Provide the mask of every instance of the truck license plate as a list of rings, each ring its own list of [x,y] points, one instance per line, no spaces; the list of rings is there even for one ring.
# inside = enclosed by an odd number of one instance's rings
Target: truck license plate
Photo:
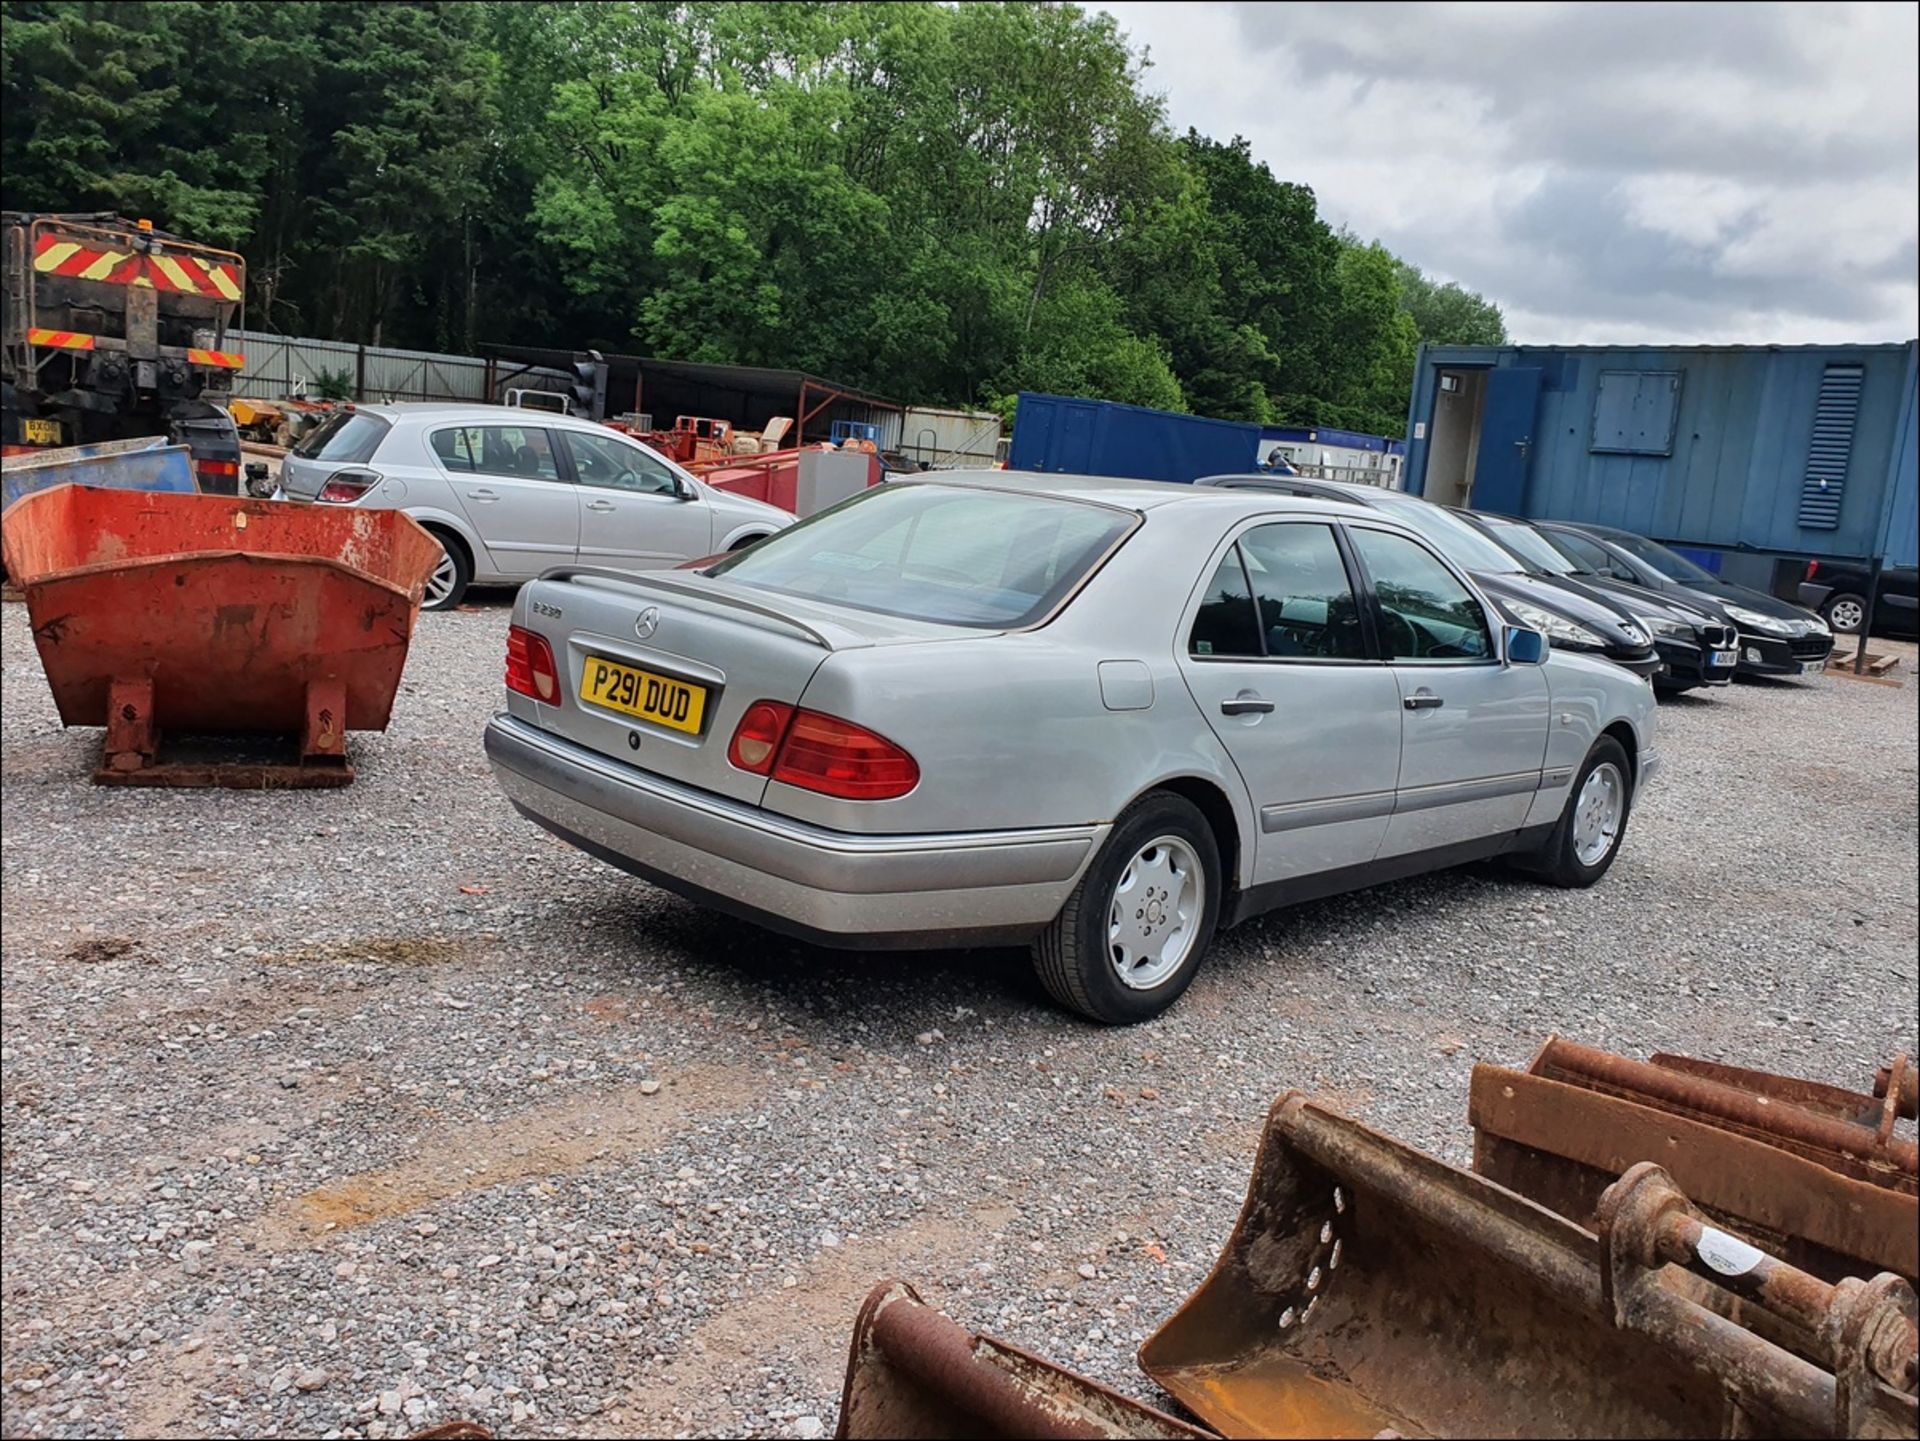
[[[28,445],[60,446],[62,438],[60,423],[54,420],[42,418],[23,418],[22,423],[23,440]]]

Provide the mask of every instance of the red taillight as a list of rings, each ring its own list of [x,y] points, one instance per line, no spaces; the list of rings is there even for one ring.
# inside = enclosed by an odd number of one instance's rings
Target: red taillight
[[[800,788],[849,800],[889,799],[905,795],[918,784],[919,766],[903,748],[863,727],[826,715],[770,701],[757,701],[744,712],[728,750],[729,761],[740,769]]]
[[[904,795],[918,785],[918,765],[908,753],[887,739],[852,723],[805,710],[796,711],[783,742],[771,777],[776,781],[833,796],[850,799],[887,799]]]
[[[381,477],[369,471],[338,471],[328,479],[315,498],[320,502],[349,504],[358,500],[379,483]]]
[[[1817,576],[1820,562],[1816,561],[1809,561],[1806,568],[1805,579],[1811,581]]]
[[[781,741],[793,712],[792,707],[771,701],[759,701],[748,707],[737,727],[728,749],[728,758],[731,764],[747,772],[764,776],[770,773]]]
[[[194,466],[196,473],[203,478],[237,478],[239,474],[239,462],[204,459],[195,459]]]
[[[550,645],[544,637],[516,625],[509,628],[505,681],[509,690],[548,704],[556,704],[559,698],[558,672]]]

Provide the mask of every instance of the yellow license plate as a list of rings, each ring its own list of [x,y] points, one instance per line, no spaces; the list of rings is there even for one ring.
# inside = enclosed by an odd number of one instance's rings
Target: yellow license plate
[[[589,655],[584,662],[579,691],[584,701],[690,734],[699,734],[708,697],[707,688]]]
[[[59,446],[62,438],[60,423],[54,420],[39,418],[23,418],[22,422],[24,443],[33,445]]]

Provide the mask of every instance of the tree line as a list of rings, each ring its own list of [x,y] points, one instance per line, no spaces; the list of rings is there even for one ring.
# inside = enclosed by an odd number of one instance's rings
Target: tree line
[[[686,359],[803,368],[912,402],[995,404],[1023,388],[1092,396],[1267,423],[1329,425],[1399,435],[1417,342],[1502,343],[1499,308],[1327,223],[1310,188],[1276,178],[1243,141],[1174,133],[1137,57],[1108,15],[1054,3],[528,3],[365,3],[361,0],[5,0],[0,57],[5,113],[0,183],[8,210],[118,210],[247,256],[250,327],[343,340],[469,352],[482,341],[635,351]]]

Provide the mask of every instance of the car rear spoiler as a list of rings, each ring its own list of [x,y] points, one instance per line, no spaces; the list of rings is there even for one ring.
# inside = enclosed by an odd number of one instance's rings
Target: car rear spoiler
[[[830,638],[820,630],[767,604],[746,598],[736,592],[697,584],[658,571],[636,572],[597,567],[565,566],[544,571],[538,580],[614,588],[664,591],[710,613],[723,614],[730,610],[745,611],[786,628],[825,651],[838,649]]]

